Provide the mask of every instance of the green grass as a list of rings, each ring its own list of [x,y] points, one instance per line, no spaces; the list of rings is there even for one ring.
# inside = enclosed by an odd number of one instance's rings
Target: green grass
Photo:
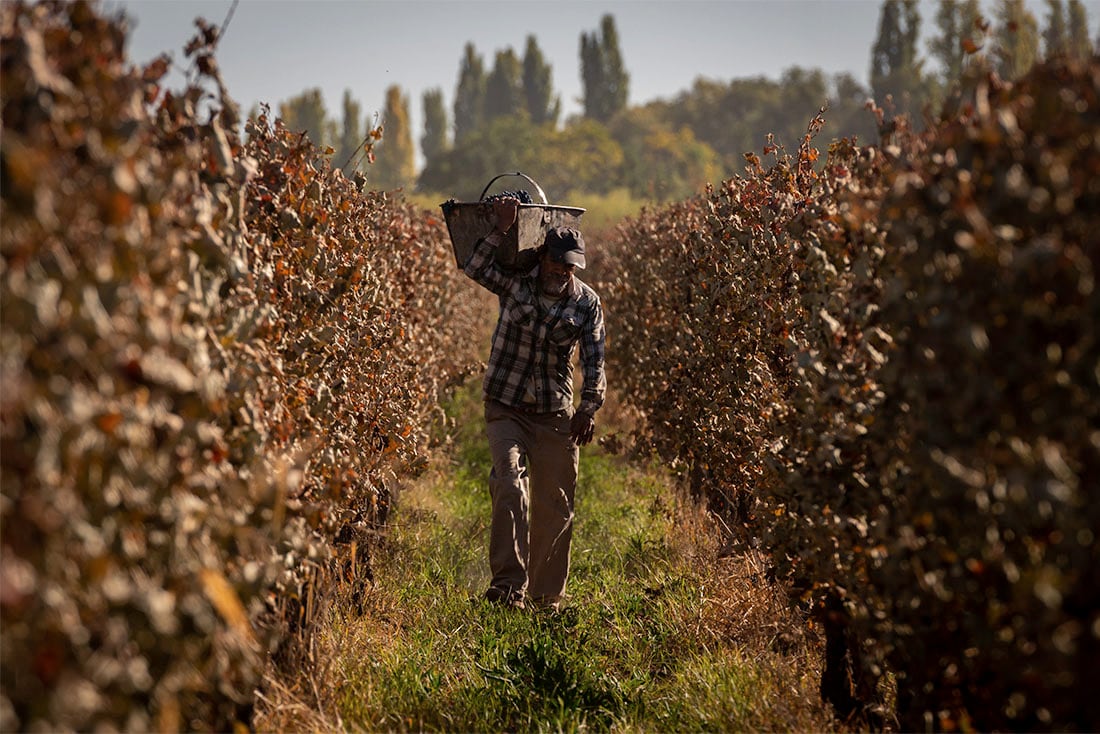
[[[793,656],[770,652],[767,632],[759,635],[729,622],[735,602],[728,590],[745,588],[715,558],[715,543],[697,513],[681,506],[668,478],[656,467],[637,467],[592,445],[582,450],[571,573],[565,606],[559,614],[503,609],[480,599],[489,579],[486,556],[489,458],[476,391],[472,385],[448,409],[455,428],[449,459],[399,496],[390,531],[374,561],[376,584],[360,615],[348,604],[337,604],[315,643],[326,665],[308,705],[317,711],[312,719],[271,717],[272,728],[386,731],[695,731],[820,730],[831,726],[816,700],[816,678],[804,649]],[[772,604],[775,590],[746,595],[751,604]],[[782,604],[759,610],[766,615],[783,616]]]

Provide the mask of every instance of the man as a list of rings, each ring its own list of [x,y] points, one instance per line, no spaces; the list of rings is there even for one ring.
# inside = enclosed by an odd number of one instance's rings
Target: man
[[[489,552],[492,579],[486,599],[521,609],[528,598],[538,608],[558,609],[568,577],[579,450],[593,438],[595,414],[603,403],[606,387],[604,364],[605,337],[602,308],[597,294],[573,275],[576,269],[585,267],[585,246],[580,231],[557,227],[547,233],[537,265],[528,272],[511,273],[498,266],[494,253],[516,221],[519,201],[510,197],[493,201],[495,229],[477,243],[463,271],[499,297],[500,309],[483,386],[487,432],[493,464],[489,482],[492,505]],[[579,406],[573,407],[572,357],[579,342],[583,380]]]

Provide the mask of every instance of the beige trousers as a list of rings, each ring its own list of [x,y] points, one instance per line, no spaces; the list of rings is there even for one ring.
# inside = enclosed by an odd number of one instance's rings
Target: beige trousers
[[[519,602],[526,595],[538,606],[556,606],[562,598],[567,580],[574,514],[574,500],[580,451],[570,436],[571,409],[547,414],[524,413],[494,401],[487,401],[485,409],[486,425],[493,465],[489,480],[492,507],[489,546],[489,559],[492,578],[488,596]]]

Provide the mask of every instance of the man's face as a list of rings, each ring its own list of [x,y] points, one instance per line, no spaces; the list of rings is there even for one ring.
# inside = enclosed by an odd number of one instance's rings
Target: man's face
[[[553,260],[545,253],[540,261],[539,280],[539,287],[546,296],[559,297],[565,295],[577,266],[561,263]]]

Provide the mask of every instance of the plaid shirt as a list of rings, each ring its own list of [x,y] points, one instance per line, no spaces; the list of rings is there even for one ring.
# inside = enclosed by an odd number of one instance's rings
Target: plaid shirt
[[[493,335],[491,353],[483,387],[484,397],[510,406],[530,408],[538,412],[555,412],[571,406],[573,401],[572,358],[576,344],[580,343],[583,383],[578,411],[594,414],[603,405],[606,388],[604,363],[605,337],[602,307],[595,291],[574,276],[568,294],[547,310],[539,300],[538,267],[525,274],[509,274],[497,265],[493,255],[500,241],[495,232],[478,242],[463,270],[467,275],[499,296],[500,315]]]

